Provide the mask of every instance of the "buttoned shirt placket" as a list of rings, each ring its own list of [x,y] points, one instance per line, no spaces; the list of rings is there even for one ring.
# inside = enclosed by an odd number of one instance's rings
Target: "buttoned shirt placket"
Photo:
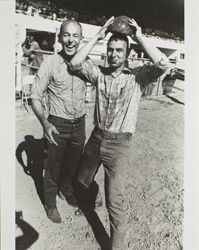
[[[109,122],[109,116],[110,112],[112,112],[111,108],[110,110],[111,100],[111,95],[113,87],[113,86],[115,83],[115,79],[121,74],[123,73],[121,72],[115,75],[112,73],[111,72],[111,77],[112,77],[109,89],[108,96],[108,103],[106,115],[105,122],[105,131],[107,128],[108,130],[110,125]]]
[[[77,111],[76,107],[75,109],[74,99],[75,101],[74,94],[74,77],[72,74],[71,77],[72,78],[71,81],[72,82],[71,87],[71,96],[72,104],[72,108],[74,119],[76,119]],[[69,62],[66,60],[63,61],[66,63],[67,67],[68,67]]]
[[[74,118],[76,118],[76,111],[74,101],[75,100],[74,95],[74,77],[72,76],[71,92],[71,94],[72,106],[73,110]]]
[[[108,93],[108,103],[106,115],[105,122],[104,126],[105,124],[105,130],[109,128],[109,123],[108,116],[110,108],[110,100],[111,102],[110,98],[111,100],[110,96],[111,98],[111,94],[113,83],[113,79],[110,84],[110,85]]]

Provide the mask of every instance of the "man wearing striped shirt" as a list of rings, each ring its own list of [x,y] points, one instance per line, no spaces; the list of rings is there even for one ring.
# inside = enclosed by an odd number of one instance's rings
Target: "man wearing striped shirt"
[[[132,37],[147,54],[154,64],[141,66],[132,69],[125,67],[129,52],[128,38],[124,34],[113,33],[108,42],[107,47],[107,55],[109,67],[107,68],[96,66],[90,59],[86,60],[87,56],[98,40],[103,39],[107,32],[107,28],[114,19],[110,18],[97,34],[89,43],[82,47],[76,55],[71,59],[71,68],[88,79],[92,83],[96,86],[96,101],[94,119],[95,127],[86,145],[83,157],[80,164],[78,176],[77,195],[83,190],[88,190],[94,182],[94,178],[102,162],[103,163],[105,174],[105,195],[106,205],[109,215],[110,224],[111,246],[107,249],[116,250],[124,249],[124,241],[126,229],[126,213],[124,203],[124,186],[128,161],[128,155],[130,155],[132,135],[135,130],[138,108],[142,92],[146,85],[155,80],[169,68],[169,59],[156,48],[147,41],[143,36],[140,28],[134,19],[129,19],[129,25],[135,28],[136,32]],[[82,197],[80,199],[82,203]]]

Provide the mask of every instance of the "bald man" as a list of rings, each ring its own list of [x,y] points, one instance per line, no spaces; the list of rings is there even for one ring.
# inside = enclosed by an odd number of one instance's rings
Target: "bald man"
[[[85,100],[86,82],[84,77],[79,77],[68,68],[68,64],[76,52],[82,38],[82,28],[80,24],[73,20],[68,20],[63,22],[60,29],[59,41],[62,45],[62,50],[57,54],[52,55],[46,58],[42,64],[36,76],[33,84],[31,97],[32,101],[32,108],[43,128],[45,136],[48,142],[48,163],[45,170],[44,181],[44,198],[45,208],[48,218],[55,223],[61,223],[61,218],[56,205],[56,196],[60,185],[66,191],[65,195],[69,198],[71,205],[75,205],[75,199],[73,193],[73,185],[79,160],[82,154],[85,140]],[[42,104],[42,98],[45,92],[48,94],[49,104],[49,116],[46,118]]]

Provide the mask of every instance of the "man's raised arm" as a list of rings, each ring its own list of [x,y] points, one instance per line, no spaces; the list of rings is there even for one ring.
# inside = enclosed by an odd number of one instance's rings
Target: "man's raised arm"
[[[130,19],[129,22],[129,24],[130,26],[135,28],[136,30],[135,34],[132,37],[133,40],[139,44],[144,51],[149,57],[153,63],[156,63],[161,61],[162,64],[167,64],[169,61],[169,59],[158,49],[148,41],[147,40],[143,35],[141,29],[138,25],[136,21],[134,19]]]
[[[78,66],[82,64],[86,59],[88,55],[94,46],[95,46],[96,42],[100,40],[105,38],[107,30],[107,27],[113,22],[114,18],[115,17],[111,17],[104,25],[94,37],[84,46],[77,52],[71,60],[71,65],[74,66]]]

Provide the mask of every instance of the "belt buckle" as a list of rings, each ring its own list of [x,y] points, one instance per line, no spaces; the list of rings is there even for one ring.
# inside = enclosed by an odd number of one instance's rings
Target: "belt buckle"
[[[77,118],[70,121],[71,124],[75,124],[79,122],[81,119],[82,118]]]
[[[71,120],[70,123],[73,124],[77,121],[74,120]]]

